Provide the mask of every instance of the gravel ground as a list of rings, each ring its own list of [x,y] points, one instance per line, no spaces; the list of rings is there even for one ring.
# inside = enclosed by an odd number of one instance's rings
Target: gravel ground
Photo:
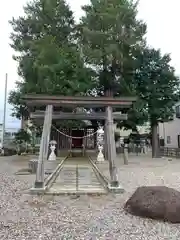
[[[180,239],[180,224],[175,225],[146,219],[142,219],[125,214],[123,210],[123,205],[128,198],[138,186],[147,185],[166,185],[180,190],[180,160],[174,160],[168,163],[167,159],[153,160],[143,157],[132,157],[128,166],[123,166],[119,169],[121,181],[126,190],[126,193],[114,196],[113,195],[94,197],[81,196],[79,199],[73,199],[67,196],[44,196],[42,197],[30,196],[24,193],[24,189],[30,187],[34,180],[34,176],[18,176],[13,173],[17,171],[17,166],[13,165],[9,158],[0,158],[0,216],[0,240],[68,240],[78,239],[81,240],[110,240],[159,240],[164,239],[169,240],[173,239],[176,240]]]

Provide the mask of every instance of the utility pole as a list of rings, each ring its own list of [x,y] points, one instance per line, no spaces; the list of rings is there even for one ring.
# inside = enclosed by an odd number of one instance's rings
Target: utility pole
[[[6,129],[6,110],[7,96],[7,88],[8,74],[6,73],[5,79],[5,83],[4,98],[4,107],[3,120],[2,133],[2,137],[1,142],[3,148],[4,146],[5,131]]]

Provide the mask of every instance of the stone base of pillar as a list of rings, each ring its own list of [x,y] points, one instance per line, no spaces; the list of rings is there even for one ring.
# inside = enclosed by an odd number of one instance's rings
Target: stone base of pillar
[[[34,187],[30,189],[26,192],[32,195],[44,195],[46,191],[46,189],[44,188],[36,188]]]
[[[34,188],[44,188],[44,182],[35,181]]]
[[[112,182],[108,184],[108,188],[110,192],[115,193],[124,193],[125,191],[121,185],[120,186],[119,182]]]

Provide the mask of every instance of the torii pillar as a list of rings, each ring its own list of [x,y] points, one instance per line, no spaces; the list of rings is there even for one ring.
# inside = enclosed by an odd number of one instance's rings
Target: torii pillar
[[[113,114],[113,110],[111,106],[107,106],[109,107],[106,107],[106,130],[107,148],[107,153],[109,164],[109,169],[111,180],[111,182],[108,188],[114,192],[120,192],[124,191],[120,185],[119,183],[118,176],[117,168],[116,163],[116,150],[114,134]]]
[[[108,160],[108,148],[107,133],[107,120],[105,121],[104,132],[104,154],[105,160]]]
[[[46,108],[44,120],[43,130],[41,139],[39,156],[38,161],[38,163],[36,175],[35,188],[44,188],[44,161],[47,160],[49,145],[50,134],[51,130],[52,120],[53,106],[51,105],[47,105]]]

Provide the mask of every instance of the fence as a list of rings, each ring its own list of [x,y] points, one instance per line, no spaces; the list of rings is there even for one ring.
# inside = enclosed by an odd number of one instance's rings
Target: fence
[[[161,156],[170,157],[180,158],[180,148],[174,148],[160,147],[160,154]]]
[[[142,151],[142,147],[138,146],[134,146],[132,147],[128,147],[128,153],[134,153],[138,154],[142,153],[143,149]],[[119,153],[123,153],[124,151],[124,147],[116,147],[116,151],[119,155]]]

